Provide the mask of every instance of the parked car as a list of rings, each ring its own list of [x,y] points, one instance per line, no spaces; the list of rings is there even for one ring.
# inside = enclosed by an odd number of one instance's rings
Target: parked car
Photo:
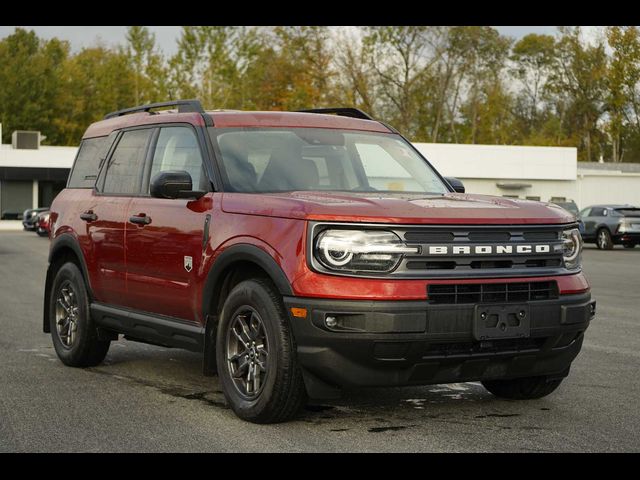
[[[31,231],[36,231],[36,221],[39,213],[44,212],[49,210],[48,206],[43,208],[28,209],[23,212],[23,220],[22,222],[24,230]]]
[[[579,209],[575,201],[571,200],[556,200],[552,199],[551,202],[563,208],[575,216],[577,222],[580,230],[581,234],[584,234],[584,223],[581,217]]]
[[[622,245],[626,248],[633,248],[640,243],[640,208],[629,205],[594,205],[582,210],[581,216],[585,226],[585,230],[583,236],[585,242],[591,243],[595,243],[599,249],[609,250],[613,249],[614,245]]]
[[[35,223],[36,227],[36,232],[39,236],[48,237],[50,234],[50,210],[46,210],[41,212],[37,216],[37,218]]]
[[[465,193],[460,180],[443,178],[417,150],[394,129],[353,108],[281,112],[204,111],[199,102],[191,100],[141,106],[110,114],[86,130],[65,190],[56,197],[51,208],[51,245],[45,287],[43,330],[51,333],[57,355],[66,366],[83,367],[99,364],[120,334],[132,340],[202,352],[205,375],[216,374],[229,405],[240,418],[259,423],[281,422],[294,416],[307,399],[337,398],[345,387],[390,386],[479,381],[494,395],[515,400],[547,396],[559,386],[579,351],[596,306],[581,267],[581,237],[574,217],[563,210],[540,203]]]

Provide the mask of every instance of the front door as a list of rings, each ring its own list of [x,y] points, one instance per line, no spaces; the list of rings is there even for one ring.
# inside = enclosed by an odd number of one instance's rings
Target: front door
[[[127,295],[130,308],[201,323],[201,309],[198,303],[198,284],[206,272],[202,271],[204,232],[210,220],[213,194],[209,193],[198,200],[153,198],[148,194],[150,180],[161,171],[174,170],[187,171],[191,175],[194,189],[208,191],[210,184],[204,168],[202,151],[195,130],[189,126],[167,126],[160,129],[157,139],[149,157],[143,188],[147,195],[132,199],[126,219]]]

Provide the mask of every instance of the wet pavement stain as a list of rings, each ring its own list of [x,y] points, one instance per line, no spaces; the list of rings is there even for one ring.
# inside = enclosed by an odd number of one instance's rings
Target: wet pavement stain
[[[491,414],[482,415],[478,415],[474,417],[477,418],[505,418],[521,416],[522,415],[517,413],[513,414],[501,414],[489,413]]]
[[[312,412],[322,412],[330,410],[334,410],[335,408],[334,406],[326,405],[307,405],[303,408],[307,411]]]
[[[415,425],[409,425],[405,426],[399,426],[377,427],[373,427],[368,429],[368,432],[375,433],[379,433],[389,431],[393,431],[406,430],[404,429],[415,427]]]

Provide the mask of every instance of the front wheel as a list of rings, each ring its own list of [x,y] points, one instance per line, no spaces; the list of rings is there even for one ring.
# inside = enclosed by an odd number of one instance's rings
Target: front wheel
[[[256,423],[275,423],[285,421],[293,417],[306,401],[306,393],[300,369],[297,363],[295,343],[281,298],[272,283],[265,279],[255,279],[242,282],[232,289],[224,304],[216,337],[216,359],[219,376],[225,397],[236,415],[245,420]]]
[[[613,242],[609,230],[605,228],[601,228],[598,232],[597,237],[597,245],[598,249],[607,250],[613,249]]]
[[[502,398],[519,400],[530,399],[536,399],[544,397],[556,390],[563,380],[557,378],[551,379],[545,376],[538,377],[529,377],[506,380],[499,380],[483,381],[482,384],[489,392],[498,397]]]
[[[105,358],[110,345],[110,341],[99,340],[97,330],[90,316],[88,296],[83,276],[78,267],[74,263],[68,262],[59,268],[52,283],[49,305],[49,315],[50,329],[55,350],[61,361],[66,365],[76,367],[86,367],[98,365]]]

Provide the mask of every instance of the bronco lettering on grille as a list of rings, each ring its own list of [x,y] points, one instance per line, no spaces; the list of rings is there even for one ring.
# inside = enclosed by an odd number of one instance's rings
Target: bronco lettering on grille
[[[517,245],[458,245],[454,246],[450,245],[432,245],[425,249],[428,255],[502,255],[525,254],[547,254],[552,252],[552,246],[548,244],[526,245],[528,244],[519,244]]]

